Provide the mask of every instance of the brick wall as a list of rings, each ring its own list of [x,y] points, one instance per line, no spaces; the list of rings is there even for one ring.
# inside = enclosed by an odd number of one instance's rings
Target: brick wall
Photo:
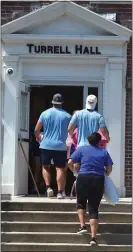
[[[2,25],[8,22],[12,21],[13,12],[15,15],[14,19],[18,18],[18,14],[20,16],[27,14],[32,11],[31,5],[32,7],[33,5],[33,10],[38,7],[38,8],[42,6],[42,5],[46,5],[50,4],[50,1],[40,1],[42,2],[36,1],[18,1],[1,1],[1,25]]]
[[[132,192],[132,96],[131,87],[126,89],[126,125],[125,154],[125,180],[126,192],[127,196],[131,196]],[[45,5],[50,4],[50,1],[33,2],[27,1],[29,2],[22,2],[2,1],[1,4],[1,23],[3,24],[12,21],[12,15],[14,12],[14,19],[19,17],[17,16],[19,15],[21,16],[28,13],[31,11],[31,5],[33,6],[32,10],[38,6],[39,7],[40,7],[45,4]],[[91,10],[96,12],[100,14],[109,13],[117,13],[117,21],[122,25],[126,27],[131,29],[132,27],[132,4],[121,4],[123,3],[117,4],[101,4],[103,3],[97,4],[92,4],[91,2]],[[128,44],[127,53],[127,77],[131,79],[132,73],[132,43],[131,40]],[[86,4],[86,1],[75,1],[76,3],[89,7],[89,3]]]
[[[131,86],[129,89],[129,86],[126,90],[126,127],[125,146],[125,182],[126,192],[126,196],[131,197],[132,195],[132,97]],[[132,4],[99,4],[97,9],[98,11],[97,12],[101,14],[104,13],[113,13],[113,12],[117,13],[117,20],[118,18],[120,24],[127,27],[127,28],[132,29]],[[132,41],[130,40],[128,44],[127,53],[127,77],[130,78],[132,77]]]
[[[131,196],[132,194],[132,97],[131,93],[132,93],[130,89],[128,88],[127,87],[126,94],[126,127],[125,131],[126,135],[125,148],[125,166],[126,164],[125,173],[125,178],[126,194],[127,196]]]
[[[131,86],[127,85],[126,94],[126,126],[125,133],[126,131],[125,142],[125,177],[126,195],[128,196],[132,196],[132,93]],[[129,79],[131,83],[132,77],[131,78],[132,72],[132,39],[128,45],[127,52],[127,62],[128,66],[127,71],[127,78],[129,75]]]

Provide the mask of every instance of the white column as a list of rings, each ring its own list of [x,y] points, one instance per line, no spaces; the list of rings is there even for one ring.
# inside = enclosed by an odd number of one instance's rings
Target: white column
[[[124,59],[122,58],[109,58],[106,67],[104,89],[103,87],[104,93],[103,97],[104,99],[104,115],[107,120],[107,124],[110,134],[111,141],[110,142],[108,146],[108,150],[110,153],[114,163],[113,170],[111,176],[118,190],[120,196],[123,197],[125,196],[124,177],[124,168],[125,170],[124,163],[125,151],[123,143],[124,141],[125,135],[125,131],[123,128],[123,123],[125,115],[125,107],[123,107],[123,96],[123,79]]]
[[[4,114],[2,122],[3,122],[4,132],[3,154],[2,173],[2,194],[9,194],[14,195],[15,191],[15,167],[17,164],[17,150],[18,136],[17,131],[18,133],[17,127],[18,119],[17,117],[18,113],[17,109],[18,105],[17,99],[18,95],[18,85],[19,81],[18,80],[19,76],[18,67],[18,61],[19,57],[13,56],[5,56],[3,57],[4,65],[3,70],[4,92]],[[14,70],[12,74],[9,74],[8,71],[10,69]]]

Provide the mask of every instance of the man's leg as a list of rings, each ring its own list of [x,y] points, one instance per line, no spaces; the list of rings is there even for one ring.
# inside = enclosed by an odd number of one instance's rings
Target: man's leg
[[[56,167],[57,176],[56,177],[58,189],[58,192],[63,192],[64,191],[65,179],[65,168],[62,168]]]
[[[43,164],[42,169],[42,174],[46,185],[47,197],[53,197],[54,193],[50,186],[51,182],[50,166],[51,165],[46,165],[44,166]]]
[[[63,193],[65,188],[66,180],[67,162],[67,152],[65,151],[53,151],[53,157],[54,163],[56,167],[56,171],[57,173],[56,177],[58,190],[57,197],[57,198],[61,199],[64,198],[64,193]]]
[[[46,185],[47,196],[50,197],[54,196],[53,195],[53,191],[50,186],[51,182],[50,166],[51,160],[51,152],[52,151],[48,150],[41,149],[41,154],[42,170],[42,175]]]
[[[51,182],[50,166],[51,165],[43,165],[42,168],[42,175],[46,185],[46,187],[50,186]]]

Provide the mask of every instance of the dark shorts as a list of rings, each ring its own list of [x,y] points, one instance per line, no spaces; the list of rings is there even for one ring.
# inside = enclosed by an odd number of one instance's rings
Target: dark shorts
[[[42,165],[50,165],[51,163],[52,158],[53,160],[53,162],[55,166],[61,168],[65,168],[67,161],[67,152],[65,151],[48,150],[46,149],[40,149],[41,161]]]

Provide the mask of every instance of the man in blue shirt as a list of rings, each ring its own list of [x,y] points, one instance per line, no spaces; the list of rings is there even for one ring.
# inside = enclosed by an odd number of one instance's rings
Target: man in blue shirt
[[[71,170],[75,169],[74,168],[74,164],[77,163],[80,165],[79,175],[78,176],[76,185],[77,201],[77,207],[80,224],[80,229],[79,227],[78,233],[86,233],[87,231],[85,223],[86,203],[88,203],[88,208],[90,221],[91,233],[92,237],[90,242],[91,246],[97,244],[96,236],[98,227],[98,211],[99,205],[103,195],[104,189],[104,179],[105,167],[107,176],[109,176],[112,170],[113,163],[111,158],[108,152],[100,147],[101,135],[95,132],[89,136],[87,140],[89,141],[89,145],[85,145],[78,148],[71,156],[69,160],[68,164]]]
[[[105,121],[103,116],[98,113],[95,109],[97,102],[97,97],[94,95],[89,95],[86,100],[86,109],[81,110],[76,112],[75,113],[72,118],[69,125],[68,130],[70,135],[72,136],[73,132],[74,132],[75,128],[78,128],[78,146],[88,145],[88,142],[87,137],[93,133],[94,132],[98,132],[99,128],[100,129],[107,140],[108,143],[110,139],[109,137],[109,133],[106,126]]]
[[[53,107],[43,112],[42,112],[35,128],[35,135],[38,142],[40,142],[41,157],[42,167],[42,171],[43,177],[45,181],[47,193],[48,198],[53,196],[53,191],[50,186],[50,168],[51,160],[53,160],[55,167],[56,165],[58,192],[56,197],[60,199],[64,197],[63,194],[65,179],[65,169],[67,161],[67,157],[66,142],[68,131],[67,132],[69,121],[70,123],[71,115],[66,112],[66,111],[62,109],[63,99],[62,95],[60,94],[55,94],[52,101]],[[43,126],[43,138],[44,139],[40,140],[40,131]]]

